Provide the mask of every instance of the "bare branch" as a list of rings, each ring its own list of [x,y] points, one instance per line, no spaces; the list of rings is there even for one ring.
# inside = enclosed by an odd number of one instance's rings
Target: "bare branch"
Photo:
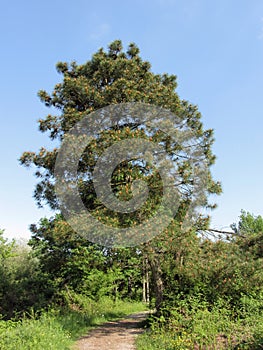
[[[234,235],[244,238],[245,238],[247,237],[243,235],[238,232],[231,231],[227,231],[215,229],[210,228],[204,231],[206,231],[216,233],[227,235]]]

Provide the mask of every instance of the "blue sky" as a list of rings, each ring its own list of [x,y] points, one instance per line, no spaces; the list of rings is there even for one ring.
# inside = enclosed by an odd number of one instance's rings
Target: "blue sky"
[[[238,219],[241,208],[258,215],[263,213],[263,188],[262,184],[263,164],[262,142],[263,122],[263,2],[259,0],[223,0],[219,1],[199,0],[169,0],[97,1],[77,0],[70,2],[60,0],[32,1],[3,1],[1,3],[0,19],[1,47],[0,66],[1,74],[0,95],[1,135],[0,139],[1,161],[0,184],[0,228],[5,229],[5,237],[30,237],[28,226],[49,213],[46,209],[38,209],[32,196],[36,181],[32,171],[19,166],[18,159],[24,150],[37,150],[43,145],[50,146],[50,140],[38,131],[37,120],[51,112],[38,101],[37,90],[44,89],[50,92],[60,78],[55,69],[56,62],[76,60],[79,64],[85,62],[99,47],[106,47],[114,39],[121,39],[125,47],[132,41],[140,47],[142,57],[150,61],[154,72],[176,74],[178,78],[178,92],[181,97],[198,105],[206,128],[214,128],[216,141],[213,148],[218,160],[213,168],[214,177],[222,182],[224,193],[217,199],[218,207],[212,214],[212,227],[225,228]]]

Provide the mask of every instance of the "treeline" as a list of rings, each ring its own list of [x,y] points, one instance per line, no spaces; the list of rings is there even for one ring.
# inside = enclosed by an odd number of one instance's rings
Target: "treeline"
[[[241,301],[244,296],[261,295],[263,283],[262,263],[263,259],[262,242],[263,223],[261,217],[255,218],[250,214],[243,212],[235,234],[227,239],[209,240],[192,231],[182,234],[171,225],[163,237],[162,246],[159,237],[153,253],[154,240],[151,245],[145,244],[131,248],[105,248],[89,242],[82,237],[78,237],[60,215],[50,219],[42,219],[39,224],[31,227],[32,235],[28,247],[4,240],[2,231],[0,248],[1,270],[0,290],[1,306],[0,313],[6,318],[11,318],[33,308],[37,310],[46,307],[52,303],[64,304],[66,299],[74,301],[73,295],[80,294],[94,300],[107,296],[115,300],[120,299],[139,301],[149,299],[152,306],[157,308],[158,312],[168,316],[179,301],[190,295],[198,295],[211,306],[224,298],[238,312],[241,308]]]

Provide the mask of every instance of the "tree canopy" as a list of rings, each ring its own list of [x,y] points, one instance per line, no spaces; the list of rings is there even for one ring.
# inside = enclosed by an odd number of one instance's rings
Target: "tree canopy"
[[[202,150],[208,168],[216,161],[211,148],[214,140],[212,129],[204,130],[201,119],[201,115],[197,107],[184,100],[180,99],[176,91],[177,84],[175,75],[162,74],[154,74],[151,70],[151,64],[139,57],[139,50],[135,44],[130,44],[127,51],[123,51],[121,41],[117,40],[110,44],[107,52],[101,49],[93,55],[92,59],[83,64],[79,65],[75,62],[68,63],[58,62],[57,67],[58,72],[63,76],[62,82],[58,83],[51,94],[43,90],[39,91],[39,96],[42,102],[48,107],[55,107],[58,111],[57,115],[49,115],[44,119],[39,119],[39,128],[41,132],[48,132],[51,139],[63,140],[66,133],[84,117],[91,115],[90,124],[94,116],[91,112],[110,105],[131,102],[138,102],[162,107],[174,113],[178,118],[180,125],[173,124],[179,129],[187,126],[192,131],[196,141]],[[147,139],[156,144],[163,145],[167,156],[177,165],[177,182],[173,185],[181,188],[182,203],[189,205],[195,194],[191,188],[194,178],[189,159],[185,156],[182,144],[174,142],[170,136],[159,130],[146,130],[144,125],[132,123],[127,123],[106,130],[98,136],[87,146],[80,162],[77,181],[82,200],[87,208],[98,218],[103,221],[108,220],[109,225],[135,225],[145,219],[159,202],[164,188],[159,176],[148,162],[141,162],[127,161],[119,164],[113,172],[111,186],[116,197],[121,201],[130,200],[132,195],[131,186],[134,180],[143,177],[149,188],[149,199],[141,209],[130,215],[115,213],[102,206],[98,201],[92,178],[95,165],[103,150],[114,143],[126,139]],[[53,209],[58,209],[59,205],[54,189],[54,167],[58,149],[48,150],[44,147],[38,152],[24,152],[20,160],[25,166],[35,165],[36,169],[36,175],[39,180],[35,190],[35,199],[40,206],[46,203]],[[214,181],[209,170],[207,176],[206,195],[221,192],[220,184]],[[210,206],[206,199],[203,206]]]

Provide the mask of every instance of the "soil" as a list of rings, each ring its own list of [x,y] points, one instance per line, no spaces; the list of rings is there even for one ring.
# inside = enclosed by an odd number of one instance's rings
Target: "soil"
[[[105,323],[99,327],[91,331],[86,335],[82,337],[78,340],[72,350],[135,350],[135,338],[145,330],[142,327],[142,321],[144,321],[148,315],[149,312],[141,312],[134,314],[130,315],[126,318],[119,321],[113,322],[109,322]]]

